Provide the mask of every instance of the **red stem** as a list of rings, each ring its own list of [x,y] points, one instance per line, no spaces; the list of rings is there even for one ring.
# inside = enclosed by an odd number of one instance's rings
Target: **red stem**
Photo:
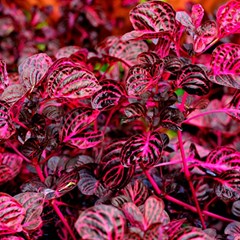
[[[169,201],[170,201],[187,209],[193,212],[197,213],[197,211],[196,207],[192,206],[177,199],[169,195],[163,193],[158,186],[155,181],[152,177],[150,173],[146,170],[143,169],[144,172],[146,176],[152,185],[155,191],[158,195],[162,195],[163,194],[165,198]],[[229,222],[233,222],[234,220],[227,218],[221,216],[210,212],[205,210],[202,212],[207,216],[212,217],[216,219],[218,219],[222,221]]]
[[[73,240],[77,240],[72,230],[67,221],[58,207],[58,205],[55,201],[54,199],[51,203],[53,207],[53,208],[58,216],[62,222],[63,224],[66,228]]]
[[[182,135],[181,131],[178,131],[178,138],[179,144],[182,160],[184,171],[185,176],[189,184],[193,198],[193,200],[195,204],[199,217],[203,227],[204,230],[206,227],[203,217],[196,194],[193,184],[191,180],[191,174],[188,168],[187,161],[185,156],[184,147],[183,149]]]

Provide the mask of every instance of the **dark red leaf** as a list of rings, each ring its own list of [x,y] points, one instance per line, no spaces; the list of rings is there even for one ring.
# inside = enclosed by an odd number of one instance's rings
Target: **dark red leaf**
[[[100,82],[101,86],[101,89],[93,94],[91,101],[92,107],[94,109],[101,110],[105,110],[111,108],[116,105],[117,105],[121,97],[124,96],[124,88],[117,82],[113,80],[105,80]]]
[[[101,204],[87,209],[81,214],[75,223],[75,227],[80,236],[84,239],[94,239],[103,240],[107,239],[116,240],[123,239],[126,228],[125,218],[121,211],[116,208],[115,207]]]
[[[4,92],[4,90],[9,84],[9,80],[7,71],[6,62],[4,60],[0,59],[0,92],[1,94],[3,90]]]
[[[162,151],[165,146],[166,142],[166,136],[165,134],[161,134],[157,132],[149,132],[144,135],[138,134],[131,137],[124,145],[121,151],[121,161],[124,166],[129,167],[138,164],[142,167],[145,168],[149,168],[153,166],[161,161],[161,157]]]
[[[0,153],[0,185],[9,181],[16,177],[19,173],[21,169],[23,158],[17,155],[18,154],[8,153]]]
[[[116,207],[120,209],[122,208],[123,204],[128,203],[126,202],[131,202],[131,199],[130,199],[124,195],[118,195],[118,196],[111,198],[111,204]]]
[[[158,239],[164,240],[168,240],[169,238],[167,234],[165,233],[161,223],[156,223],[158,224],[152,224],[147,230],[146,232],[145,230],[144,236],[144,240],[160,240]]]
[[[219,38],[225,37],[225,36],[236,33],[240,33],[239,19],[240,17],[240,2],[236,0],[232,0],[228,2],[220,7],[217,12],[216,17],[217,15],[217,20],[219,32]]]
[[[26,213],[25,209],[22,206],[18,201],[9,195],[5,193],[0,193],[0,222],[2,225],[7,227],[11,229],[16,232],[21,232],[22,230],[22,221],[24,220]]]
[[[197,65],[190,64],[185,66],[181,69],[177,80],[178,86],[182,87],[187,93],[195,95],[201,95],[199,96],[205,95],[209,92],[210,88],[210,83],[208,78],[205,72],[201,67]]]
[[[23,222],[23,228],[28,231],[30,231],[35,230],[41,226],[42,222],[42,220],[40,216],[43,210],[44,198],[44,194],[40,193],[31,192],[27,192],[25,193],[21,193],[17,195],[14,196],[14,197],[23,207],[26,211],[26,215]]]

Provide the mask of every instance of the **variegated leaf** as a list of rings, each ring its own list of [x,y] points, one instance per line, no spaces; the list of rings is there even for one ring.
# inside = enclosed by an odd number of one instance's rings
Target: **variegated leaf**
[[[103,240],[108,239],[115,240],[119,240],[123,239],[126,228],[125,218],[121,211],[114,207],[102,204],[89,208],[82,213],[79,217],[75,223],[75,227],[82,239],[94,239]]]
[[[30,231],[35,230],[41,226],[42,222],[42,220],[40,216],[43,210],[44,198],[44,194],[40,193],[31,192],[27,192],[25,193],[21,193],[13,197],[20,203],[26,211],[26,215],[23,222],[23,228],[28,231]]]
[[[121,98],[125,93],[124,89],[121,85],[121,84],[113,80],[104,80],[100,82],[101,88],[100,90],[94,93],[91,100],[91,104],[93,109],[102,110],[106,110],[113,107],[113,106],[117,105]]]
[[[7,71],[6,62],[4,60],[0,59],[0,93],[4,91],[5,89],[9,84],[9,80]]]
[[[192,7],[191,18],[193,23],[196,29],[197,28],[201,25],[202,20],[204,16],[204,10],[202,6],[200,5],[202,4],[194,4]]]
[[[9,195],[5,193],[0,193],[0,222],[4,227],[4,225],[9,228],[16,232],[21,232],[22,230],[22,221],[24,220],[26,213],[26,211],[20,203],[15,199]]]
[[[177,80],[178,86],[182,87],[187,93],[195,95],[201,95],[199,96],[205,95],[209,92],[210,88],[210,83],[208,78],[205,72],[201,67],[197,65],[190,64],[185,66],[180,70],[179,75]]]
[[[124,145],[121,151],[121,161],[124,166],[129,167],[138,164],[143,168],[149,168],[153,166],[161,161],[161,157],[162,151],[165,146],[166,142],[166,134],[161,134],[157,132],[149,132],[144,135],[138,134],[131,137]]]
[[[39,82],[48,70],[49,68],[52,64],[52,60],[47,54],[43,53],[39,53],[27,58],[19,65],[18,70],[21,83],[25,86],[27,90],[32,90]]]
[[[217,15],[217,20],[219,32],[219,38],[225,37],[225,36],[236,33],[240,33],[239,19],[240,17],[240,2],[237,0],[233,0],[229,1],[220,7],[217,12],[216,17]]]

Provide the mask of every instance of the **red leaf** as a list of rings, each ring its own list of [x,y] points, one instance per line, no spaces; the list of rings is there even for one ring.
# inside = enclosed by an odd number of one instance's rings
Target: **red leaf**
[[[215,83],[226,86],[235,88],[240,89],[240,75],[239,77],[240,71],[239,72],[240,66],[240,45],[232,43],[226,43],[220,45],[216,47],[212,54],[211,64],[213,73],[213,76],[209,79]]]
[[[204,16],[204,11],[203,7],[199,4],[194,4],[192,7],[191,18],[193,23],[196,29],[197,28],[201,25],[202,20]]]
[[[176,20],[182,24],[180,25],[182,25],[188,30],[186,31],[190,31],[191,34],[194,30],[195,26],[194,26],[191,18],[188,14],[187,12],[183,11],[177,11],[176,14]]]
[[[9,80],[6,66],[6,62],[5,61],[0,59],[0,94],[9,84]]]
[[[98,91],[92,96],[91,103],[93,109],[101,110],[105,110],[111,108],[116,105],[117,105],[122,96],[124,96],[124,89],[121,85],[121,84],[113,80],[105,80],[100,82],[101,85],[101,89]]]
[[[25,193],[21,193],[13,197],[23,206],[26,211],[26,215],[23,222],[23,228],[28,231],[33,230],[35,230],[41,226],[42,222],[42,220],[40,216],[43,210],[44,198],[44,194],[40,193],[31,192],[27,192]]]
[[[17,154],[9,153],[0,153],[0,185],[9,181],[16,177],[19,173],[20,172],[23,159],[19,156]]]
[[[64,58],[68,58],[69,57],[73,54],[80,50],[81,48],[78,46],[66,46],[64,47],[63,47],[59,49],[58,50],[55,55],[56,59]]]
[[[134,204],[138,206],[142,205],[144,203],[148,196],[148,188],[139,180],[135,180],[134,183],[129,183],[122,191],[125,196],[130,199],[131,199]]]
[[[48,68],[52,65],[52,61],[50,57],[47,54],[43,53],[39,53],[27,58],[19,65],[18,70],[21,83],[24,84],[27,90],[31,90],[37,85],[44,75],[48,70]]]
[[[81,214],[75,223],[75,227],[80,236],[84,239],[94,239],[103,240],[107,239],[116,240],[123,239],[126,227],[125,218],[121,211],[116,208],[115,207],[101,204],[87,209]]]
[[[135,204],[131,202],[126,202],[122,207],[122,209],[126,217],[131,224],[132,226],[140,228],[143,232],[147,227],[147,225],[146,227],[144,217],[143,215],[139,209]]]
[[[209,92],[210,88],[210,84],[207,76],[205,72],[201,67],[197,65],[190,64],[185,66],[180,70],[180,72],[177,81],[178,82],[178,86],[182,87],[187,93],[197,95],[201,95],[199,96],[205,95]]]
[[[142,167],[145,168],[149,168],[153,166],[161,161],[161,156],[164,145],[165,147],[165,142],[166,138],[164,133],[164,135],[157,132],[149,132],[144,135],[138,134],[131,137],[124,145],[121,152],[121,161],[124,166],[129,167],[138,164]]]
[[[16,232],[21,232],[22,230],[22,221],[24,220],[26,213],[25,209],[23,208],[21,204],[12,197],[9,195],[5,193],[0,193],[0,222],[5,226],[11,229]]]
[[[236,0],[232,0],[221,6],[218,10],[216,16],[217,16],[217,20],[219,32],[219,38],[222,38],[228,35],[236,33],[240,33],[240,27],[239,23],[240,13],[240,2]]]
[[[72,99],[79,98],[83,98],[92,97],[93,93],[99,90],[100,88],[98,81],[93,73],[77,64],[74,64],[71,60],[63,58],[58,60],[54,63],[49,71],[47,78],[48,86],[47,90],[50,97],[61,97],[74,98]]]

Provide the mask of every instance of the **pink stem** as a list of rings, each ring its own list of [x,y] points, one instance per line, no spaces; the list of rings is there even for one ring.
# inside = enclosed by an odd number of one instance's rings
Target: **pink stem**
[[[8,142],[7,145],[9,145],[17,154],[23,158],[26,162],[31,163],[31,161],[22,154],[11,142]]]
[[[146,170],[143,169],[144,172],[146,176],[152,185],[155,191],[158,195],[164,195],[164,196],[167,200],[172,202],[185,208],[193,212],[196,212],[197,214],[197,209],[195,207],[185,203],[169,195],[163,193],[158,186],[155,181],[152,177],[150,173]],[[206,215],[222,221],[228,222],[232,222],[235,220],[227,218],[226,218],[216,214],[212,213],[208,211],[204,210],[203,213]]]
[[[65,226],[73,240],[77,240],[72,230],[67,221],[58,207],[58,206],[55,202],[55,200],[53,200],[52,203],[53,208],[58,216],[62,222],[64,226]]]
[[[188,168],[187,161],[185,156],[184,147],[183,149],[182,135],[181,131],[178,131],[178,138],[180,150],[183,164],[185,176],[189,184],[192,194],[195,205],[201,222],[204,230],[206,227],[203,217],[196,194],[193,184],[191,180],[191,176],[190,172]]]
[[[43,174],[42,170],[39,165],[38,163],[34,163],[34,166],[38,176],[42,183],[43,182],[44,183],[45,182],[45,178]]]

